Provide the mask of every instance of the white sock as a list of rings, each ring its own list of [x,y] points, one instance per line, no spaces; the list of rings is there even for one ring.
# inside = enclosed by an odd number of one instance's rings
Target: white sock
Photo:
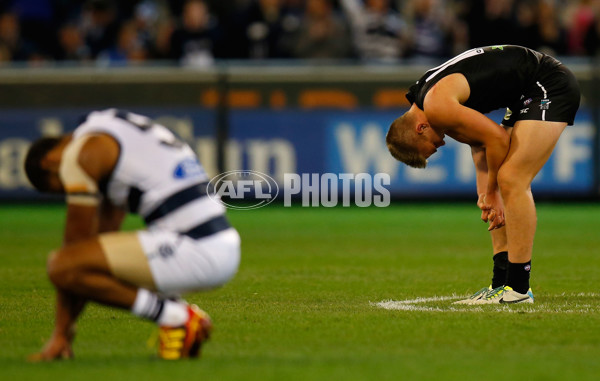
[[[181,303],[176,302],[169,300],[165,300],[163,309],[156,321],[159,325],[164,326],[168,326],[172,327],[183,326],[187,321],[189,317],[188,309],[186,305]]]
[[[160,300],[157,295],[145,289],[139,288],[137,295],[131,310],[134,315],[154,321],[163,326],[171,326],[175,327],[184,325],[188,319],[188,310],[185,304],[169,300]]]
[[[137,292],[136,298],[132,307],[131,310],[134,315],[151,320],[156,321],[161,313],[164,307],[164,302],[159,299],[157,295],[145,289],[141,288]]]

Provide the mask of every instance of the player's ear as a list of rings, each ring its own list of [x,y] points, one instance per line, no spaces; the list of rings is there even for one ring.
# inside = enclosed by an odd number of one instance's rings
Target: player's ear
[[[56,168],[60,165],[60,162],[62,154],[62,149],[58,149],[56,147],[51,150],[41,159],[40,164],[41,168],[46,170],[50,170]]]
[[[63,137],[60,142],[49,151],[46,154],[41,160],[40,163],[41,168],[48,170],[54,170],[58,171],[62,157],[64,149],[71,140],[70,135],[66,135],[68,136]]]
[[[418,123],[415,129],[418,134],[420,134],[424,133],[425,130],[429,127],[428,124],[424,123]]]

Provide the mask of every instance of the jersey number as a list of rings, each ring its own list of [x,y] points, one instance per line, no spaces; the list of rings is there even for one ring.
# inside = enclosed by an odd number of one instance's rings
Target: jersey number
[[[129,112],[122,110],[116,110],[115,117],[125,121],[129,124],[139,129],[144,132],[151,131],[155,126],[164,128],[166,133],[163,134],[159,133],[155,134],[160,142],[160,144],[175,148],[179,148],[184,147],[185,143],[177,138],[172,132],[165,127],[160,125],[155,124],[151,119],[145,117],[139,116],[139,118],[136,118],[136,114],[132,114]]]

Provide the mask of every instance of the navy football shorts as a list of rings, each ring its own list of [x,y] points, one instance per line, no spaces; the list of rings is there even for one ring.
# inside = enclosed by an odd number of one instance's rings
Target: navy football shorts
[[[551,68],[542,68],[538,74],[536,80],[524,93],[519,101],[507,109],[502,125],[509,127],[513,127],[516,122],[522,120],[532,120],[558,122],[565,122],[572,125],[580,103],[580,91],[579,84],[570,70],[562,64]]]

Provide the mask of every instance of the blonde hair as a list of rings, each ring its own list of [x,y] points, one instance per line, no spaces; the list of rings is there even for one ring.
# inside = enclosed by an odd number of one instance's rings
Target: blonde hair
[[[414,168],[425,168],[427,164],[427,160],[419,153],[415,147],[416,137],[410,134],[411,128],[414,123],[414,118],[407,113],[404,114],[392,122],[386,136],[386,143],[389,151],[394,158]]]

